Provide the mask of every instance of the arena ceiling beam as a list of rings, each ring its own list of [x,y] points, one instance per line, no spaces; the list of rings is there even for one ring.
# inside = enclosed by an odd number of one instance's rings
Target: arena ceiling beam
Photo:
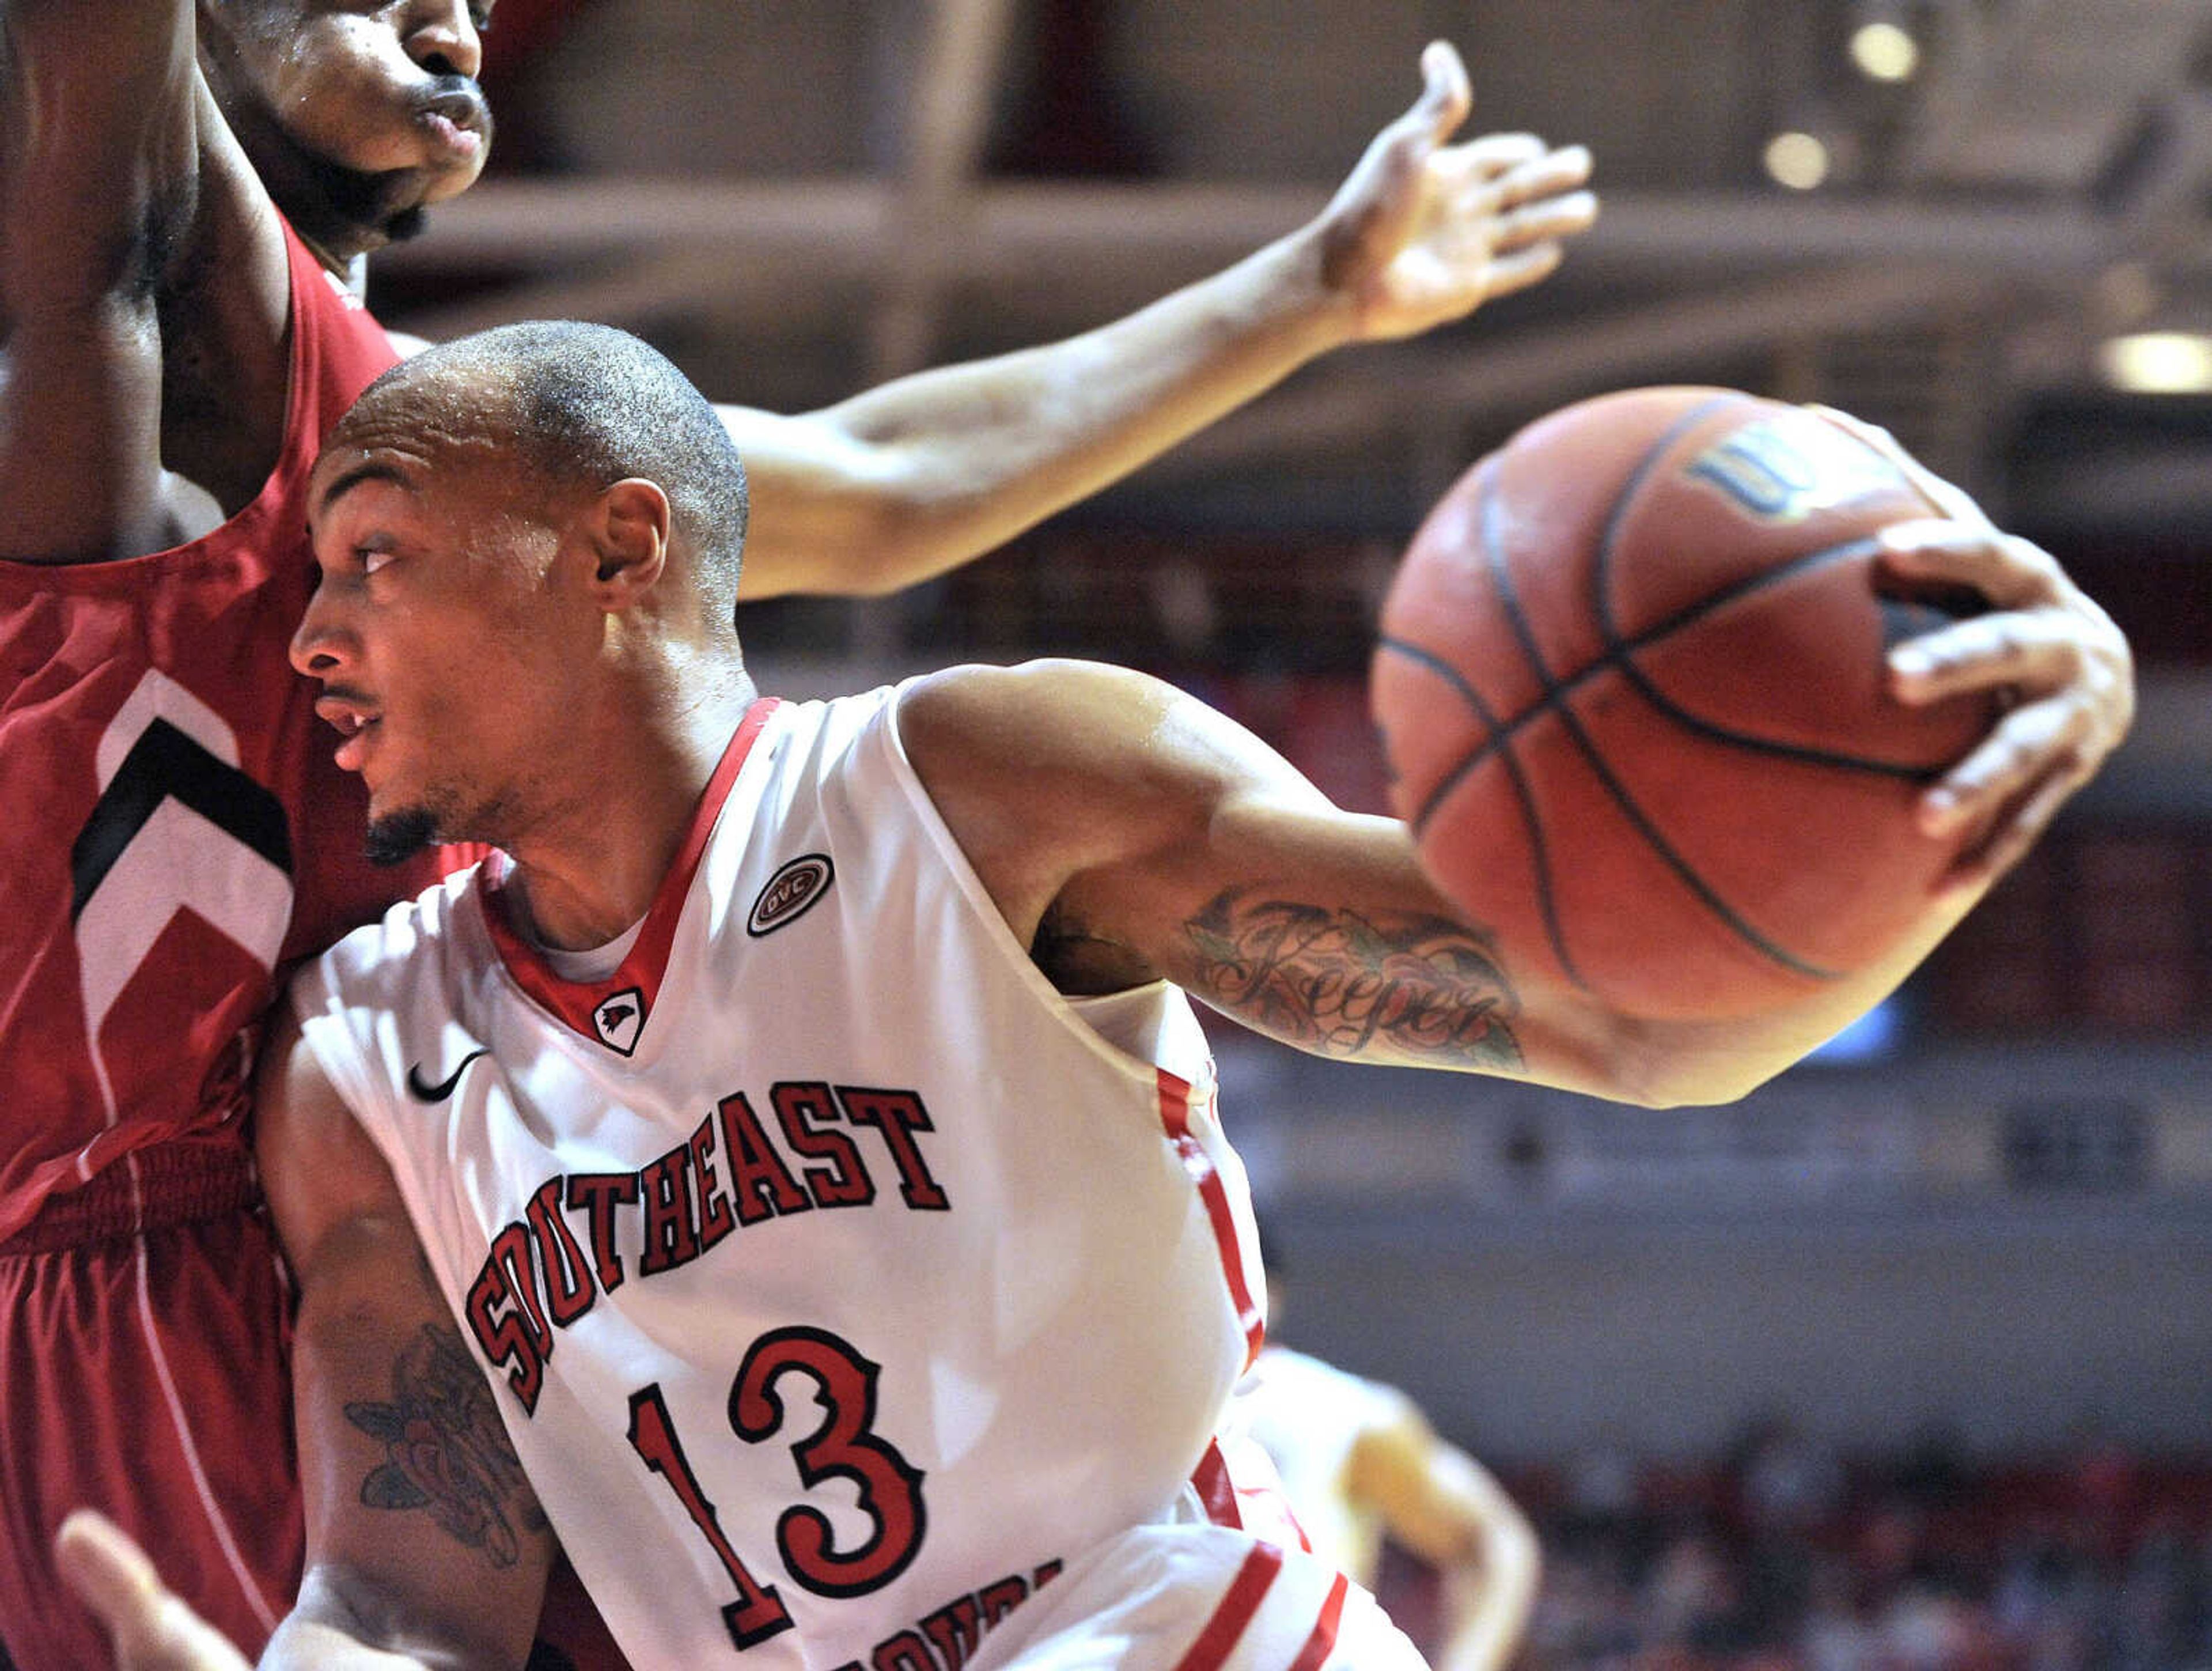
[[[1372,357],[1282,392],[1188,441],[1155,467],[1164,472],[1222,469],[1276,455],[1369,445],[1413,424],[1466,425],[1495,416],[1543,408],[1615,386],[1697,375],[1700,363],[1794,338],[1877,328],[1943,312],[1972,312],[2013,287],[1996,274],[1966,279],[1954,270],[1899,265],[1882,260],[1839,271],[1795,274],[1561,326],[1503,333],[1447,352],[1399,352],[1380,363]]]
[[[723,183],[601,179],[567,182],[489,182],[438,213],[435,234],[422,244],[396,247],[377,258],[383,271],[549,271],[563,265],[610,258],[629,262],[678,248],[712,253],[732,268],[750,265],[819,279],[868,275],[889,259],[901,219],[901,190],[862,178]],[[1759,265],[1844,264],[1880,253],[1903,263],[2023,275],[2090,275],[2129,253],[2113,219],[2081,203],[1962,202],[1955,197],[1822,198],[1732,192],[1605,194],[1599,225],[1576,247],[1574,265],[1691,277]],[[963,195],[957,236],[942,239],[943,259],[954,278],[1043,285],[1079,296],[1086,284],[1206,271],[1291,229],[1321,208],[1326,190],[1302,187],[1036,186],[990,184]]]

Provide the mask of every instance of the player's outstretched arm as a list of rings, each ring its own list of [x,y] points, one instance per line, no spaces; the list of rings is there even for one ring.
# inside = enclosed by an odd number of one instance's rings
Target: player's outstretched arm
[[[792,419],[734,407],[723,412],[754,480],[742,595],[890,591],[969,560],[1121,477],[1268,387],[1316,355],[1345,344],[1407,336],[1467,314],[1486,301],[1539,282],[1559,263],[1565,241],[1589,227],[1595,215],[1587,151],[1510,133],[1451,143],[1472,104],[1465,70],[1453,48],[1437,42],[1423,55],[1424,92],[1411,109],[1377,135],[1326,210],[1312,223],[1231,267],[1115,323],[1051,346],[912,375],[814,414]]]
[[[1770,1014],[1730,1021],[1656,1021],[1611,1007],[1589,993],[1545,975],[1541,948],[1514,943],[1479,906],[1459,912],[1427,881],[1402,824],[1339,811],[1281,758],[1237,724],[1157,680],[1096,663],[1041,662],[1014,669],[961,668],[919,683],[902,704],[899,723],[917,772],[1012,929],[1062,991],[1100,992],[1165,977],[1244,1024],[1311,1052],[1378,1063],[1508,1074],[1618,1101],[1659,1106],[1731,1101],[1783,1070],[1886,996],[1961,917],[1987,881],[1972,876],[1931,898],[1923,920],[1893,955]]]
[[[307,1566],[297,1607],[272,1638],[262,1665],[461,1668],[520,1667],[526,1661],[556,1544],[507,1434],[489,1385],[437,1290],[390,1169],[303,1043],[288,1006],[281,1006],[257,1083],[258,1164],[300,1294],[293,1361],[296,1433],[307,1524]]]
[[[1437,1656],[1437,1671],[1504,1671],[1520,1647],[1536,1597],[1541,1563],[1534,1528],[1498,1481],[1475,1459],[1440,1438],[1418,1409],[1401,1396],[1358,1434],[1347,1463],[1346,1490],[1354,1501],[1376,1511],[1393,1540],[1431,1564],[1443,1577],[1443,1644]]]
[[[962,668],[921,681],[901,704],[900,730],[917,773],[1011,928],[1061,991],[1100,993],[1164,977],[1248,1026],[1313,1053],[1380,1063],[1507,1074],[1618,1097],[1634,1094],[1617,1020],[1573,997],[1530,986],[1522,977],[1522,952],[1478,920],[1458,916],[1425,877],[1403,826],[1393,820],[1344,813],[1244,729],[1166,684],[1125,669],[1079,662],[1039,662],[1015,668]]]

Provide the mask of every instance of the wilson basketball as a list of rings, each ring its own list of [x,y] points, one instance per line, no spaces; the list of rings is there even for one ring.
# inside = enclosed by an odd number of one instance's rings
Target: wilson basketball
[[[1383,612],[1370,695],[1395,779],[1392,795],[1437,887],[1507,944],[1608,1003],[1650,1017],[1729,1017],[1758,1013],[1860,968],[1893,946],[1918,918],[1958,844],[1922,836],[1911,813],[1918,792],[1981,738],[1994,714],[1979,697],[1911,709],[1886,694],[1886,649],[1947,619],[1942,602],[1902,595],[1876,561],[1875,532],[1885,525],[1941,514],[1887,454],[1818,412],[1725,389],[1661,387],[1597,398],[1539,420],[1474,467],[1429,515],[1402,562]]]

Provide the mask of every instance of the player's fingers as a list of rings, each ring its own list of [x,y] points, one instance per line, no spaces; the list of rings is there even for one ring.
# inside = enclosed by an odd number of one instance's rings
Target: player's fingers
[[[1597,217],[1598,204],[1595,193],[1581,192],[1527,204],[1499,217],[1491,241],[1493,249],[1503,253],[1532,244],[1556,241],[1574,236],[1589,229]]]
[[[1923,831],[1931,835],[1949,834],[1989,820],[2000,807],[2053,773],[2078,783],[2084,765],[2080,747],[2086,719],[2078,704],[2056,699],[2027,704],[2006,715],[1981,742],[1921,796],[1917,813]]]
[[[1541,164],[1553,154],[1545,141],[1531,132],[1489,133],[1437,150],[1434,162],[1443,182],[1451,188],[1468,188],[1492,185],[1512,173]]]
[[[57,1567],[78,1596],[112,1625],[134,1621],[150,1610],[161,1588],[150,1560],[118,1526],[93,1510],[79,1509],[67,1517],[55,1536]]]
[[[1474,103],[1467,70],[1458,52],[1448,41],[1434,40],[1424,49],[1420,61],[1425,88],[1408,116],[1439,143],[1465,120]]]
[[[1588,151],[1578,146],[1554,151],[1532,137],[1534,153],[1498,165],[1485,161],[1469,147],[1457,147],[1433,157],[1430,162],[1431,193],[1441,211],[1462,224],[1488,224],[1519,208],[1536,207],[1575,196],[1590,198],[1585,188],[1590,170]]]
[[[1815,404],[1809,409],[1850,433],[1895,464],[1942,516],[1994,533],[1994,524],[1972,495],[1923,465],[1887,430],[1833,407]]]
[[[1555,271],[1564,259],[1564,250],[1557,242],[1548,242],[1506,252],[1496,257],[1491,264],[1484,292],[1492,296],[1505,295],[1536,284]]]
[[[2071,619],[2056,610],[2006,611],[1973,617],[1907,640],[1889,652],[1892,691],[1899,701],[1920,706],[1956,695],[2003,689],[2039,697],[2079,684],[2086,669],[2083,646]]]
[[[1970,587],[1999,609],[2015,609],[2057,599],[2067,588],[2063,570],[2047,552],[2024,538],[1954,521],[1916,520],[1884,528],[1880,535],[1885,565],[1902,576]]]
[[[229,1644],[162,1585],[151,1561],[131,1539],[107,1518],[89,1510],[77,1510],[66,1518],[55,1538],[56,1565],[74,1592],[100,1617],[113,1641],[118,1664],[125,1671],[245,1671],[246,1662]]]
[[[1984,837],[1962,855],[1948,878],[1953,885],[1969,888],[1981,887],[2007,871],[2027,853],[2063,804],[2087,775],[2087,769],[2069,769],[2052,772],[2000,815]]]

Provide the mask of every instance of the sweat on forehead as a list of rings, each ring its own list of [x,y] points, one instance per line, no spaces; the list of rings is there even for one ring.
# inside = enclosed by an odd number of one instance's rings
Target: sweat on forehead
[[[506,448],[521,444],[512,382],[483,366],[474,365],[440,347],[391,368],[364,391],[331,432],[325,448],[397,445],[409,451],[437,454],[493,447]]]

